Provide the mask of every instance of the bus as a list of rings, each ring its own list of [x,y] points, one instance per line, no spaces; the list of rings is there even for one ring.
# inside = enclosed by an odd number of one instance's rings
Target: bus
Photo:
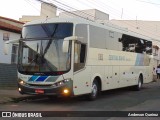
[[[152,71],[153,67],[152,52],[152,42],[150,38],[119,27],[107,24],[101,24],[94,22],[86,20],[75,18],[52,18],[54,19],[40,20],[27,23],[23,26],[22,33],[19,43],[18,64],[17,66],[18,70],[18,89],[21,94],[44,95],[51,97],[54,96],[73,96],[86,95],[89,100],[93,100],[97,98],[98,94],[102,91],[125,87],[132,87],[137,90],[141,89],[143,83],[148,83],[152,81]]]

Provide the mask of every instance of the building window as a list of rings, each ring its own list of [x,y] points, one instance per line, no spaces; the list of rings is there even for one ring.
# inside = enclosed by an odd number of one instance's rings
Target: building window
[[[154,56],[158,56],[159,47],[157,45],[153,45],[153,54]]]
[[[9,40],[10,34],[8,33],[3,33],[3,39],[4,41],[8,41]]]
[[[13,43],[12,48],[12,50],[11,63],[17,64],[18,58],[18,45],[14,45]]]
[[[114,32],[113,31],[109,31],[109,36],[112,38],[114,38]]]

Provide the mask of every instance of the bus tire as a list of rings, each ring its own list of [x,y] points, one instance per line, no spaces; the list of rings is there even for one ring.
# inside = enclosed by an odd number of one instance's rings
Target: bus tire
[[[94,80],[92,84],[92,88],[91,92],[88,96],[88,100],[92,101],[96,99],[98,95],[99,91],[99,86],[97,80]]]
[[[143,80],[142,76],[139,76],[138,83],[135,87],[136,92],[137,91],[140,91],[142,87],[143,81]]]

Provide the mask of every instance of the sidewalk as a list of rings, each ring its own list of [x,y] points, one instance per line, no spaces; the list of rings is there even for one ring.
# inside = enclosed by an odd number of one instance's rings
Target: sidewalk
[[[14,89],[16,90],[12,89],[11,90],[7,89],[9,90],[4,90],[0,89],[0,104],[2,104],[10,102],[16,102],[27,99],[31,99],[36,97],[38,96],[30,95],[23,95],[18,92],[18,90]]]

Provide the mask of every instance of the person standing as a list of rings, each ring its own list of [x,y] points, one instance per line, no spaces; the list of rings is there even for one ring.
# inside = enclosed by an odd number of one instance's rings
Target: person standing
[[[157,79],[160,79],[160,63],[159,66],[158,65],[156,71],[157,75]]]
[[[153,82],[156,82],[157,80],[157,76],[156,69],[157,68],[153,67],[153,72],[152,70],[153,78]]]

